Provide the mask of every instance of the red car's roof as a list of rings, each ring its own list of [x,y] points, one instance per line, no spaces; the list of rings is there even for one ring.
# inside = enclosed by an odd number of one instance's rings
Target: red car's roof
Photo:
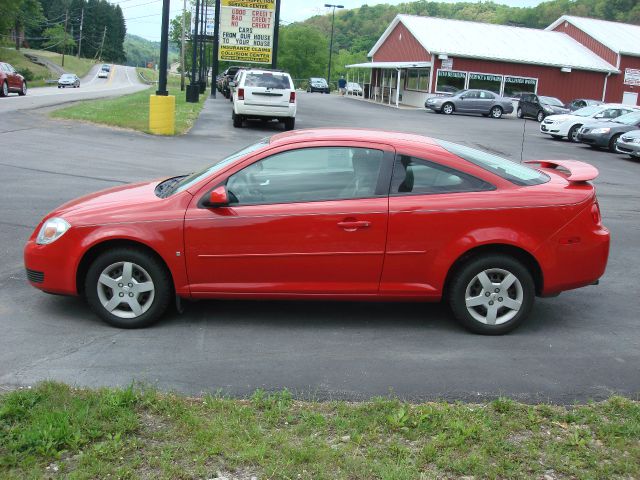
[[[422,135],[377,129],[351,128],[320,128],[316,129],[310,129],[296,130],[275,135],[271,138],[270,145],[294,143],[299,142],[330,140],[328,141],[343,141],[347,140],[358,141],[365,141],[390,143],[394,145],[408,143],[418,143],[432,145],[437,145],[435,140]]]

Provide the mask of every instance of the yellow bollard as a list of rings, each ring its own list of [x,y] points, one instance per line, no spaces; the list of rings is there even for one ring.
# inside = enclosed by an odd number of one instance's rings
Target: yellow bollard
[[[160,135],[174,135],[175,131],[175,96],[170,95],[166,96],[150,95],[149,112],[149,129],[153,134]]]

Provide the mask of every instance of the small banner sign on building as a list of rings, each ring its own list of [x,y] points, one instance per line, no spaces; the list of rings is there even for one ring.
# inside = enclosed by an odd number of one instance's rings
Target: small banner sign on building
[[[276,0],[221,0],[219,42],[219,60],[270,64],[272,60],[276,4]]]
[[[640,69],[625,68],[624,83],[626,85],[631,85],[640,86]]]

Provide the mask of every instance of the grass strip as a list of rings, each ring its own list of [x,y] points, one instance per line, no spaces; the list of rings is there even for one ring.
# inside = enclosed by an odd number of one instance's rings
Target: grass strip
[[[69,107],[53,111],[50,116],[57,118],[86,121],[94,123],[127,128],[149,133],[149,96],[154,93],[154,87],[149,89],[115,98],[83,101]],[[185,93],[180,91],[179,86],[169,84],[169,95],[176,95],[176,108],[175,131],[176,135],[186,133],[193,125],[203,106],[206,96],[201,96],[199,103],[187,103],[185,99]]]
[[[247,401],[213,394],[196,399],[135,387],[124,389],[76,389],[57,383],[46,383],[0,395],[0,477],[4,479],[62,477],[75,479],[94,478],[214,478],[220,474],[230,480],[258,478],[289,479],[333,479],[504,478],[532,479],[545,478],[637,478],[640,474],[640,402],[616,396],[604,402],[570,407],[520,404],[508,399],[499,399],[487,404],[444,403],[408,404],[392,398],[380,398],[361,403],[296,401],[288,391],[272,393],[258,391]]]

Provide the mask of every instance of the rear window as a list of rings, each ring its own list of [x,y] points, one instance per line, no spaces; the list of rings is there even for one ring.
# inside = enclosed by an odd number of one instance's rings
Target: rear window
[[[290,89],[291,87],[290,82],[288,77],[283,75],[278,75],[268,72],[263,73],[247,73],[245,80],[244,87],[260,87],[278,89]]]
[[[460,157],[467,161],[484,169],[519,186],[529,186],[542,184],[548,182],[549,178],[546,174],[534,169],[498,156],[468,147],[441,140],[437,140],[438,144],[451,153]]]

